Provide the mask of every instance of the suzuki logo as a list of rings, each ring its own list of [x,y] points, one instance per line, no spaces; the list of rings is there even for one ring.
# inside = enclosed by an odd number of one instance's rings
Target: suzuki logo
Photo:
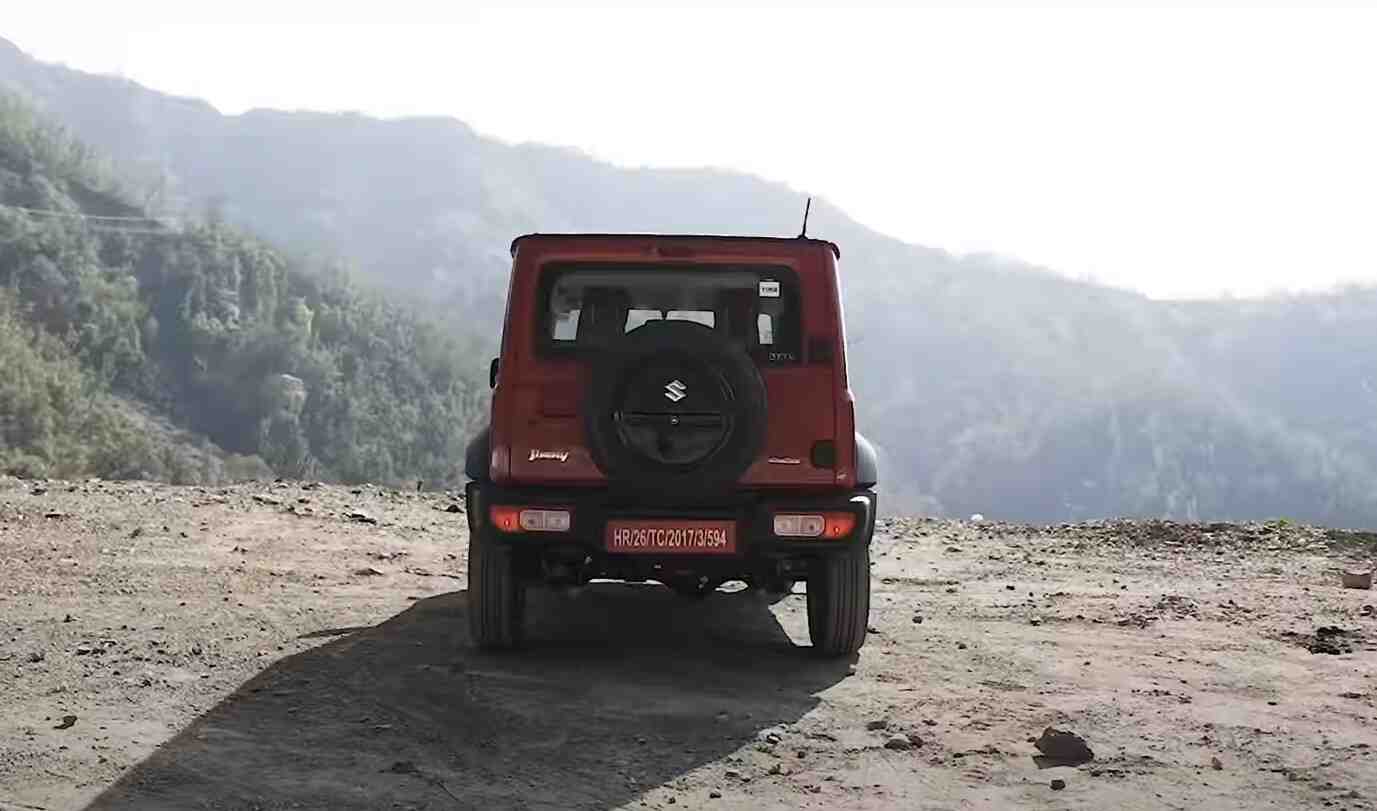
[[[665,385],[665,397],[671,401],[677,403],[686,397],[687,388],[680,380],[676,379]]]

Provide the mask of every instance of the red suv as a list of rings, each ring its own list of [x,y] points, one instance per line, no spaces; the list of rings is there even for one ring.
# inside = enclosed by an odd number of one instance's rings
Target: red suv
[[[509,648],[520,642],[527,585],[579,585],[595,578],[659,582],[687,595],[705,596],[729,579],[778,594],[806,581],[810,638],[818,652],[839,656],[857,651],[865,640],[869,605],[869,547],[877,515],[875,450],[855,431],[837,274],[838,247],[829,242],[806,238],[536,234],[516,239],[500,357],[491,364],[491,422],[468,446],[469,613],[472,638],[483,648]]]

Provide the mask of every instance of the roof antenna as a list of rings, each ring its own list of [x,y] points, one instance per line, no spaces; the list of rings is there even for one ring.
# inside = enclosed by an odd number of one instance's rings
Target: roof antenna
[[[798,238],[802,239],[807,238],[807,228],[809,215],[811,207],[811,196],[807,198],[801,231]]]

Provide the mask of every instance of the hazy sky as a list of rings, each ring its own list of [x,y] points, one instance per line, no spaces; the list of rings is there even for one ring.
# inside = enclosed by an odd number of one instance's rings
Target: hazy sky
[[[159,90],[205,98],[226,113],[261,107],[355,110],[385,116],[448,113],[501,140],[563,143],[624,166],[730,166],[830,198],[864,223],[904,239],[960,252],[991,251],[1157,295],[1249,294],[1377,279],[1377,13],[1370,10],[1292,11],[639,9],[483,10],[451,4],[248,1],[213,17],[185,2],[37,3],[5,11],[0,33],[42,59],[131,78]]]

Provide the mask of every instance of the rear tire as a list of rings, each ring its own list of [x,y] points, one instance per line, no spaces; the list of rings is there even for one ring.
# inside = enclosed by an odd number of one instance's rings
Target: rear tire
[[[856,653],[865,642],[868,622],[870,595],[869,549],[867,545],[858,551],[828,556],[816,563],[807,579],[807,606],[810,638],[817,653],[831,658]]]
[[[525,585],[516,575],[512,550],[505,545],[494,541],[490,534],[492,530],[481,527],[469,534],[468,618],[471,638],[474,645],[485,650],[505,650],[515,648],[521,644],[524,629]]]

